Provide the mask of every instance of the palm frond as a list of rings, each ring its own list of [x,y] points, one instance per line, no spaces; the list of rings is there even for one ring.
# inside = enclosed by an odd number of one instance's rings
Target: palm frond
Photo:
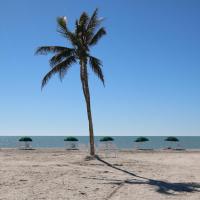
[[[80,28],[78,20],[76,20],[75,23],[75,32],[76,36],[78,36],[80,31]]]
[[[79,40],[78,42],[76,35],[72,32],[68,30],[66,20],[62,17],[58,17],[57,20],[58,26],[57,30],[60,34],[66,38],[71,42],[73,46],[77,46],[79,44]]]
[[[47,84],[47,83],[51,77],[57,73],[59,73],[60,78],[62,81],[62,79],[70,67],[73,63],[76,63],[76,58],[73,56],[68,57],[66,60],[65,60],[52,68],[44,77],[42,81],[41,89],[42,88]]]
[[[84,35],[86,32],[84,25],[81,25],[78,20],[76,20],[75,25],[75,29],[74,36],[72,38],[75,45],[73,45],[80,48],[84,46],[84,47],[86,46],[85,43]]]
[[[58,46],[42,46],[38,48],[37,49],[35,53],[35,54],[46,55],[50,53],[58,53],[63,51],[67,49],[66,47]]]
[[[51,67],[52,67],[57,64],[58,64],[68,57],[73,56],[71,55],[75,55],[75,49],[70,48],[66,48],[65,50],[55,55],[51,58],[49,62]]]
[[[93,37],[91,40],[89,45],[91,46],[97,44],[98,41],[105,35],[106,35],[106,31],[104,27],[102,27],[102,29],[101,27]]]
[[[88,22],[88,27],[87,28],[89,29],[93,27],[96,27],[96,25],[98,21],[98,9],[96,8],[90,19],[89,24]]]
[[[100,25],[103,20],[103,18],[99,19],[101,18],[98,18],[98,9],[95,9],[95,10],[91,17],[87,27],[87,30],[91,32],[95,32],[93,31]]]
[[[101,61],[97,58],[90,56],[89,57],[89,62],[91,67],[94,72],[102,82],[105,87],[104,76],[101,68],[102,66],[102,65]]]
[[[79,24],[83,31],[85,31],[88,24],[90,18],[86,12],[83,12],[79,19]]]
[[[95,32],[95,31],[99,26],[103,20],[103,18],[99,19],[101,18],[98,18],[98,10],[97,7],[91,17],[87,27],[87,41],[90,41],[93,36],[94,36]]]
[[[75,56],[71,56],[67,58],[66,61],[66,67],[61,68],[61,70],[59,71],[59,75],[61,82],[62,80],[66,74],[68,70],[71,66],[71,65],[76,63],[76,57]]]

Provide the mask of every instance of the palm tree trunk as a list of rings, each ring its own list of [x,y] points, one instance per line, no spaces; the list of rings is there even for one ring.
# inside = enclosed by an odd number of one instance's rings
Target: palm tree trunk
[[[90,155],[93,156],[95,155],[94,140],[93,126],[92,117],[91,108],[90,99],[90,95],[88,81],[88,77],[86,64],[83,62],[81,62],[81,77],[82,87],[86,103],[87,111],[88,120],[89,124],[89,128],[90,144]]]

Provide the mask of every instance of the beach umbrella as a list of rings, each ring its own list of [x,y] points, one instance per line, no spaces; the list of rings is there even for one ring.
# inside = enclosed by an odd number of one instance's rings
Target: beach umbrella
[[[67,137],[63,140],[66,141],[71,141],[75,142],[76,141],[80,141],[75,137]]]
[[[114,141],[114,139],[112,137],[108,136],[102,138],[101,137],[100,142],[105,142]]]
[[[139,137],[133,142],[140,143],[141,143],[149,141],[149,139],[145,137]]]
[[[18,141],[23,142],[32,142],[32,138],[28,137],[22,137],[18,139],[20,140]]]
[[[63,140],[65,141],[66,149],[69,150],[77,150],[78,148],[78,142],[79,140],[75,137],[67,137]]]
[[[179,142],[179,139],[173,136],[169,136],[171,137],[167,137],[165,140],[165,141],[172,142],[172,143],[175,142]],[[167,147],[170,148],[172,147]]]
[[[171,136],[172,137],[168,137],[164,140],[166,141],[175,142],[179,142],[178,138]]]
[[[19,138],[19,141],[21,145],[20,144],[20,148],[24,149],[28,149],[31,148],[30,143],[32,142],[32,138],[28,137],[24,136],[26,137],[23,137]]]
[[[137,142],[144,142],[149,141],[149,139],[145,137],[139,137],[134,141]]]

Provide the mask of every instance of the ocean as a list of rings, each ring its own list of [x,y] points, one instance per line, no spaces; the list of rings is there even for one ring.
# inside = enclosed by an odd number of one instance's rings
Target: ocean
[[[144,144],[139,144],[140,147],[149,149],[151,148],[156,149],[165,148],[169,146],[174,147],[176,147],[188,149],[200,149],[200,136],[181,136],[177,137],[180,141],[177,143],[168,142],[164,141],[166,137],[162,136],[148,136],[146,137],[150,140],[147,142],[142,143]],[[63,148],[64,146],[64,136],[29,136],[33,139],[32,146],[35,148]],[[132,149],[139,145],[133,141],[139,136],[112,136],[114,139],[115,144],[116,144],[119,149]],[[18,142],[19,136],[0,136],[0,148],[13,148],[17,147],[19,143]],[[81,144],[88,144],[89,142],[89,137],[87,136],[76,136]],[[95,139],[95,143],[98,147],[99,142],[100,136],[96,136]]]

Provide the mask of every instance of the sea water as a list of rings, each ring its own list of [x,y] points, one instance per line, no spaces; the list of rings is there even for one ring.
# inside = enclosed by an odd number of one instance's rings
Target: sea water
[[[177,137],[179,140],[179,142],[169,142],[165,141],[166,137],[162,136],[148,136],[146,137],[150,140],[141,144],[134,142],[134,140],[139,136],[112,136],[117,147],[121,149],[132,149],[138,147],[149,149],[156,149],[165,148],[170,146],[175,147],[189,149],[200,149],[200,136],[181,136]],[[64,136],[29,136],[33,139],[32,146],[35,148],[63,148],[64,146]],[[0,148],[14,148],[18,146],[18,141],[20,137],[18,136],[0,136]],[[84,144],[89,144],[89,137],[87,136],[77,136],[75,137],[79,139],[79,143]],[[97,145],[98,146],[100,138],[103,138],[100,136],[96,136],[95,139],[95,145]]]

